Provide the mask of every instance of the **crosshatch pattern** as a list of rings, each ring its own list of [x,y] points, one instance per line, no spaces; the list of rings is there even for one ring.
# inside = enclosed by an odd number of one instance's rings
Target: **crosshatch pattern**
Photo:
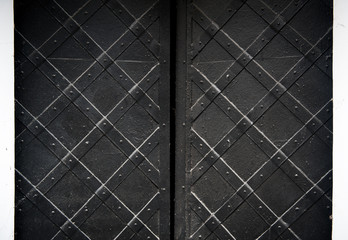
[[[288,1],[254,0],[212,1],[194,0],[186,2],[187,14],[187,74],[186,127],[186,170],[185,207],[186,223],[179,234],[187,239],[327,239],[331,239],[331,209],[332,165],[331,161],[332,139],[332,77],[331,73],[332,29],[332,1],[300,0]]]
[[[76,1],[54,0],[27,1],[17,0],[15,4],[16,112],[16,239],[155,239],[167,236],[169,217],[169,191],[167,181],[169,174],[168,144],[169,136],[165,126],[169,123],[168,110],[169,96],[168,77],[161,74],[168,59],[168,52],[160,42],[168,40],[161,12],[165,12],[167,5],[155,0],[134,1],[114,0],[102,0]],[[160,226],[160,221],[168,223]]]

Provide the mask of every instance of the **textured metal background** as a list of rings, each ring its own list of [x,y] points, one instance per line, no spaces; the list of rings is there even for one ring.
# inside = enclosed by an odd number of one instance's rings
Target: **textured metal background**
[[[318,0],[273,1],[269,0],[219,0],[213,1],[205,0],[181,1],[179,1],[178,23],[177,100],[177,162],[176,173],[178,181],[176,192],[176,239],[306,239],[331,239],[331,213],[332,161],[331,157],[332,143],[332,76],[331,72],[332,32],[332,1]]]
[[[166,1],[146,0],[133,1],[121,0],[42,0],[38,1],[15,0],[16,116],[16,219],[15,239],[104,239],[169,239],[169,65],[169,6]]]

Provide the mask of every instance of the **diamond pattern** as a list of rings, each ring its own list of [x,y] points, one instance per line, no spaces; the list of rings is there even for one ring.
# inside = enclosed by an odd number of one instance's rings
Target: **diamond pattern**
[[[47,194],[47,197],[61,209],[71,218],[82,206],[92,194],[86,186],[82,182],[77,179],[75,175],[71,173],[67,173]]]
[[[115,238],[117,234],[117,230],[125,226],[122,222],[106,205],[102,204],[81,227],[82,230],[86,232],[88,236],[92,239],[98,240],[105,239],[110,239],[110,240]]]
[[[261,129],[261,131],[265,133],[276,146],[280,147],[285,144],[288,139],[293,136],[295,132],[301,128],[302,126],[301,122],[290,113],[290,111],[285,108],[285,106],[278,102],[274,106],[269,109],[260,119],[256,124],[257,127]]]
[[[28,144],[19,154],[17,158],[16,164],[16,168],[22,173],[35,185],[39,183],[47,174],[58,162],[58,160],[46,147],[45,149],[44,145],[36,138]]]
[[[193,128],[212,146],[214,146],[220,138],[224,136],[229,130],[233,128],[234,124],[215,104],[211,104],[197,119],[193,124]]]
[[[243,203],[223,224],[227,227],[232,234],[238,239],[245,239],[243,240],[252,239],[256,239],[261,233],[267,229],[267,225],[257,213],[253,210],[251,206],[246,203]],[[240,224],[242,222],[245,224]]]
[[[300,188],[294,184],[282,170],[278,170],[255,192],[263,199],[267,205],[272,206],[272,208],[276,214],[280,215],[292,205],[302,194]]]
[[[104,6],[98,10],[82,27],[96,42],[100,46],[105,50],[109,48],[122,34],[126,29],[126,28],[118,18],[105,6]]]
[[[302,56],[285,38],[278,34],[254,59],[264,68],[278,81],[299,61]]]
[[[224,160],[228,163],[230,167],[236,171],[239,176],[246,180],[254,174],[268,159],[267,155],[261,151],[261,149],[252,141],[245,135],[243,135],[238,142],[231,147],[223,156]]]
[[[217,171],[212,168],[210,168],[202,177],[200,180],[199,179],[193,187],[192,185],[192,190],[203,202],[210,210],[214,211],[218,209],[220,205],[226,201],[226,199],[234,193],[234,189],[221,177]]]
[[[223,94],[227,96],[231,102],[235,104],[237,108],[245,114],[249,112],[256,104],[259,101],[266,95],[267,91],[251,74],[244,70],[224,89]]]
[[[81,111],[77,109],[78,108],[71,104],[47,127],[69,150],[75,147],[77,143],[81,141],[83,136],[84,136],[92,129],[93,125],[88,119],[88,118],[83,115]]]
[[[115,146],[105,137],[102,137],[93,147],[81,160],[98,178],[104,182],[113,174],[115,170],[119,168],[126,159],[126,157],[121,153],[119,149]]]
[[[15,93],[18,101],[22,103],[24,107],[25,107],[35,116],[37,116],[55,100],[59,96],[59,92],[41,72],[36,70],[30,74],[25,80],[20,82],[16,82],[17,88]]]
[[[121,132],[137,147],[148,138],[151,133],[155,130],[156,123],[146,111],[142,107],[136,104],[115,124],[116,128],[121,129]]]
[[[16,236],[22,239],[113,239],[117,237],[125,239],[136,237],[143,239],[154,239],[167,234],[166,226],[160,226],[159,216],[169,215],[168,200],[158,203],[159,188],[169,187],[159,178],[168,178],[168,173],[164,169],[167,159],[162,166],[159,160],[169,158],[169,151],[158,138],[168,135],[166,128],[160,131],[158,125],[161,106],[169,101],[169,94],[162,87],[168,85],[169,77],[160,75],[158,58],[167,59],[168,48],[158,44],[160,38],[165,42],[166,36],[165,17],[159,19],[158,3],[154,1],[123,2],[115,0],[107,1],[26,1],[17,0],[15,4],[16,28],[16,144],[16,203],[18,212],[22,212],[16,220]],[[32,205],[35,210],[22,211],[22,204]],[[128,198],[134,189],[143,197]],[[169,116],[163,114],[160,121],[168,124]],[[169,198],[169,192],[162,192],[161,199]],[[159,91],[165,93],[168,97],[159,99]],[[134,87],[141,94],[135,95]]]
[[[166,44],[169,29],[161,20],[167,18],[161,4],[153,0],[135,1],[114,0],[106,1],[19,1],[15,1],[16,72],[16,154],[16,237],[26,239],[105,239],[138,239],[167,238],[169,231],[169,212],[163,199],[169,200],[167,162],[168,151],[161,152],[169,145],[164,125],[169,123],[164,112],[159,110],[168,108],[163,97],[157,95],[169,96],[167,76],[153,76],[152,70],[167,59]],[[186,137],[184,145],[189,144],[191,151],[183,162],[191,165],[184,170],[187,186],[177,186],[187,191],[177,201],[187,201],[187,224],[191,225],[177,228],[192,230],[183,234],[185,239],[294,239],[326,239],[330,236],[331,192],[331,140],[332,136],[331,49],[332,4],[325,1],[256,1],[197,1],[189,2],[188,20],[187,45],[177,51],[187,51],[188,76],[179,76],[178,81],[190,79],[188,83],[187,104],[179,101],[179,106],[189,106],[184,126]],[[161,65],[160,73],[166,72],[165,64]],[[313,225],[311,230],[302,226]]]
[[[189,205],[192,210],[187,210],[186,214],[191,216],[190,221],[180,224],[179,228],[191,229],[184,239],[327,239],[325,235],[331,227],[327,221],[313,221],[308,217],[295,229],[291,226],[296,226],[307,209],[315,208],[316,214],[320,212],[317,200],[323,198],[329,201],[327,206],[331,206],[329,198],[331,191],[331,145],[332,129],[330,125],[331,113],[331,39],[332,9],[328,3],[311,1],[298,2],[264,0],[242,2],[236,1],[214,4],[203,1],[195,1],[187,5],[188,22],[178,27],[188,27],[187,42],[191,44],[187,51],[187,57],[193,59],[191,65],[194,71],[188,71],[189,87],[190,91],[180,97],[186,97],[186,105],[191,105],[191,112],[187,112],[185,125],[191,128],[190,134],[186,134],[186,144],[190,144],[190,152],[178,155],[186,160],[186,171],[191,168],[190,173],[186,175],[186,181],[190,186],[191,196],[181,203]],[[305,227],[309,222],[323,227],[323,237],[315,235],[313,230]],[[310,24],[303,24],[311,19],[319,15],[323,18]],[[179,80],[179,86],[183,87],[187,84]]]
[[[100,110],[102,114],[107,115],[121,100],[126,94],[125,90],[113,79],[111,75],[106,72],[104,72],[84,91],[84,95],[96,106],[98,110]]]
[[[243,5],[238,11],[226,24],[222,29],[224,31],[240,46],[245,50],[255,39],[267,26],[267,23],[265,22],[246,5]]]
[[[157,192],[155,187],[145,176],[139,169],[135,169],[126,179],[115,191],[116,196],[128,206],[131,210],[135,212],[139,212],[144,206],[155,194]]]

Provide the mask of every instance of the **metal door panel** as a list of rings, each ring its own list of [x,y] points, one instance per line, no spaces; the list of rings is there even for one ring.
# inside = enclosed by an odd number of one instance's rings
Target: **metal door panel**
[[[332,1],[261,1],[255,0],[211,1],[195,0],[191,1],[179,1],[177,36],[177,87],[176,194],[176,239],[331,239],[331,230],[332,138],[332,77],[331,73],[332,19]]]
[[[169,137],[169,76],[169,15],[162,14],[169,11],[169,4],[164,1],[101,1],[97,0],[83,1],[23,1],[17,0],[15,6],[16,109],[16,239],[169,239],[169,223]]]

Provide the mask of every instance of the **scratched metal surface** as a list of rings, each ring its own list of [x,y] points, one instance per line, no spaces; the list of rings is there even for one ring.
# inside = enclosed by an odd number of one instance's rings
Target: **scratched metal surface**
[[[247,0],[223,1],[194,0],[190,1],[179,1],[178,28],[177,92],[178,96],[177,137],[177,174],[179,183],[176,190],[176,212],[180,213],[176,218],[176,239],[305,239],[331,239],[331,233],[332,143],[332,1],[318,0],[275,1]]]
[[[169,235],[169,129],[169,80],[168,74],[169,54],[168,18],[164,13],[168,11],[168,5],[165,1],[147,0],[137,1],[115,0],[106,1],[102,0],[77,1],[53,0],[32,1],[16,0],[15,4],[16,132],[16,188],[15,239],[22,239],[159,239],[168,239]]]

